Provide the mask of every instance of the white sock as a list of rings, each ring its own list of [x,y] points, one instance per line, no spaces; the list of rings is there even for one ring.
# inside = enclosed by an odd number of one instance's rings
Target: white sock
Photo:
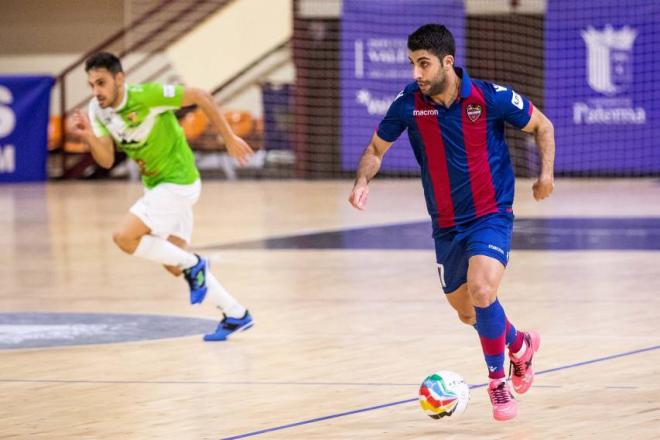
[[[141,257],[152,261],[170,266],[176,266],[185,269],[194,266],[197,262],[197,257],[193,254],[186,251],[180,248],[168,241],[160,237],[152,235],[146,235],[141,238],[140,242],[133,255]]]
[[[526,351],[526,343],[523,339],[523,343],[519,351],[518,351],[514,353],[513,354],[515,358],[519,359],[523,356]]]
[[[206,281],[208,288],[207,297],[217,305],[223,312],[226,316],[234,318],[241,318],[245,315],[246,309],[232,296],[228,293],[211,272],[207,272],[206,277]]]

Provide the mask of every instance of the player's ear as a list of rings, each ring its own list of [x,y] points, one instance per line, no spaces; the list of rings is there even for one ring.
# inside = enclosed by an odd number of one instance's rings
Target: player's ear
[[[447,55],[443,57],[442,62],[442,66],[448,68],[453,68],[455,60],[453,56],[451,55]]]
[[[123,72],[117,72],[114,76],[114,78],[118,86],[123,86],[125,81],[125,73]]]

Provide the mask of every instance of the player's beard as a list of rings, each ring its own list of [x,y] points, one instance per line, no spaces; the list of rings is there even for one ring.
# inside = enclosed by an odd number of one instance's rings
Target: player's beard
[[[97,96],[97,100],[101,108],[106,108],[112,106],[116,103],[119,92],[119,85],[115,82],[113,86],[112,94],[110,97],[102,96],[104,95]]]
[[[448,84],[448,80],[447,75],[440,74],[435,81],[429,81],[429,86],[428,91],[423,94],[430,96],[434,96],[439,95],[446,91]]]

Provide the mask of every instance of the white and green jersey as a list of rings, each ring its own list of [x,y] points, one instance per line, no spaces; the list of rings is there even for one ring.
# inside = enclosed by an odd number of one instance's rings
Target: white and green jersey
[[[180,108],[183,95],[183,86],[178,86],[147,83],[146,84],[126,85],[123,99],[118,108],[101,108],[95,98],[89,103],[89,116],[96,137],[111,136],[118,149],[124,152],[139,165],[143,183],[148,188],[152,188],[160,183],[190,184],[199,178],[199,173],[195,165],[194,156],[187,142],[184,134],[172,110]]]

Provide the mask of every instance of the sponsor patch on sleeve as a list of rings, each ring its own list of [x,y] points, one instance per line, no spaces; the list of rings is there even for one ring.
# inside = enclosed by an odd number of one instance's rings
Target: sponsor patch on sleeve
[[[520,95],[516,93],[516,92],[512,90],[512,99],[511,101],[513,105],[521,110],[523,109],[523,101]]]

